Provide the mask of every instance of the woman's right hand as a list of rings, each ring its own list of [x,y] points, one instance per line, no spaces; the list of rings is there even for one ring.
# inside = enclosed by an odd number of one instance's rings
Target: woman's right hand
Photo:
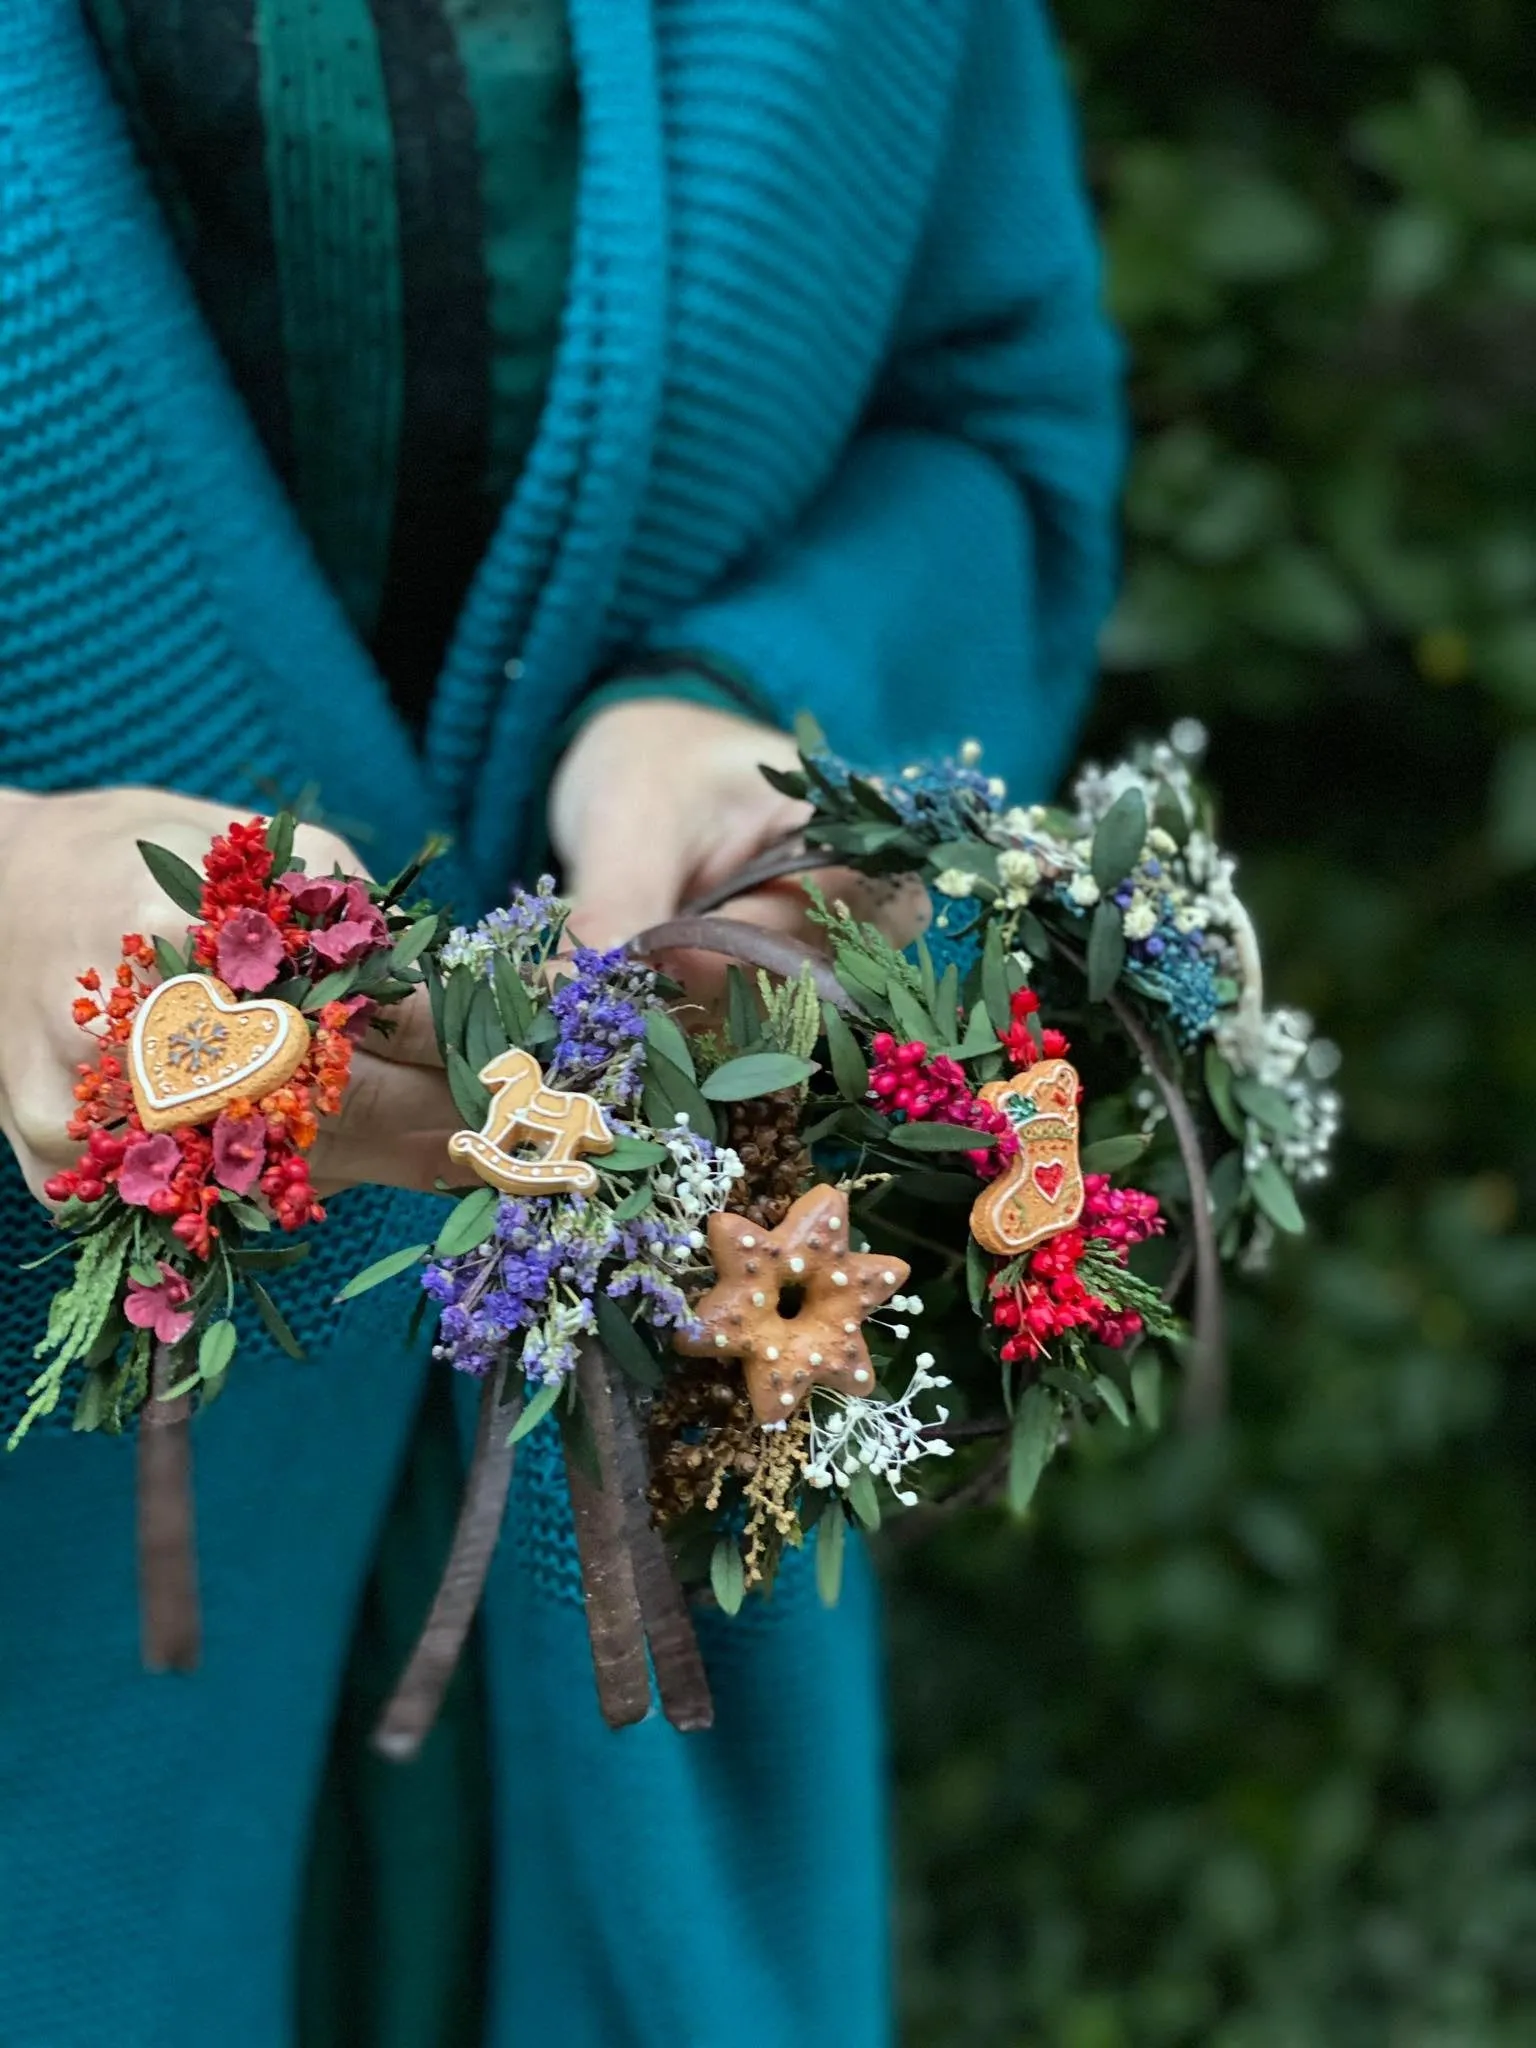
[[[67,1136],[77,1066],[89,1051],[71,1013],[78,975],[93,965],[109,978],[127,932],[184,943],[186,918],[156,886],[134,843],[142,839],[166,847],[197,868],[213,837],[229,827],[231,808],[153,788],[125,787],[55,795],[0,790],[0,1125],[33,1192],[76,1159],[81,1147]],[[440,1068],[427,998],[420,992],[389,1011],[395,1029],[387,1039],[376,1033],[357,1052],[341,1115],[326,1121],[312,1157],[313,1182],[322,1194],[365,1182],[430,1189],[448,1166],[446,1141],[459,1124]],[[311,872],[367,872],[343,839],[316,826],[299,826],[294,847]]]

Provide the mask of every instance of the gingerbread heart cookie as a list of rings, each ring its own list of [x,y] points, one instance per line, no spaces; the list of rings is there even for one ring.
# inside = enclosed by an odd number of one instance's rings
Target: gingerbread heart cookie
[[[240,1001],[226,985],[211,976],[187,974],[173,977],[152,990],[137,1014],[129,1047],[130,1082],[141,1123],[148,1132],[159,1132],[211,1122],[234,1100],[256,1100],[285,1084],[301,1064],[310,1046],[310,1031],[299,1009],[264,997]]]

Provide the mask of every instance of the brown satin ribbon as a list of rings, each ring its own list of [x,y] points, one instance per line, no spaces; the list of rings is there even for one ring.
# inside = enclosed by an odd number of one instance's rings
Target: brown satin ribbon
[[[503,1402],[507,1366],[488,1376],[482,1391],[474,1445],[449,1558],[425,1624],[410,1659],[380,1717],[371,1740],[376,1752],[401,1763],[415,1757],[433,1726],[477,1612],[500,1531],[513,1472],[515,1447],[507,1440],[524,1406],[520,1388]]]
[[[835,857],[827,852],[808,849],[801,838],[797,835],[776,843],[755,859],[738,869],[713,888],[699,894],[682,907],[681,916],[702,917],[737,899],[774,881],[835,865]],[[636,950],[645,950],[640,941],[635,941]]]
[[[567,1475],[580,1560],[589,1636],[600,1706],[609,1727],[625,1727],[645,1718],[651,1704],[644,1624],[618,1473],[609,1363],[599,1347],[589,1342],[579,1348],[576,1379],[597,1456],[600,1478],[596,1483],[575,1458],[567,1457]]]
[[[149,1671],[191,1671],[198,1666],[201,1648],[201,1622],[197,1575],[189,1422],[192,1399],[187,1392],[166,1401],[164,1392],[176,1382],[177,1370],[170,1347],[156,1342],[152,1355],[149,1396],[140,1409],[137,1448],[137,1535],[142,1661]]]
[[[687,1599],[678,1583],[663,1540],[652,1519],[647,1496],[649,1465],[631,1390],[621,1374],[610,1368],[607,1375],[614,1434],[614,1473],[622,1506],[636,1589],[658,1690],[667,1720],[682,1733],[709,1729],[714,1719],[712,1696]]]
[[[805,943],[742,921],[702,915],[684,915],[649,928],[630,942],[630,950],[645,956],[676,950],[706,951],[790,979],[809,967],[819,996],[844,1012],[854,1007],[824,956]],[[742,893],[733,884],[733,894]]]
[[[621,1727],[643,1718],[651,1705],[646,1644],[665,1715],[682,1733],[707,1729],[713,1723],[713,1703],[687,1600],[677,1583],[665,1546],[651,1519],[647,1498],[647,1464],[630,1390],[603,1348],[589,1341],[580,1352],[577,1376],[603,1479],[599,1488],[575,1461],[567,1465],[600,1706],[610,1726]]]

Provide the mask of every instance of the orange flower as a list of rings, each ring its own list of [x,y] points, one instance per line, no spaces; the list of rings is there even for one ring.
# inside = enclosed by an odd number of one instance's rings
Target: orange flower
[[[323,1007],[313,1049],[318,1104],[321,1114],[332,1115],[339,1113],[350,1074],[353,1046],[344,1029],[347,1021],[347,1007],[340,1003],[329,1003]]]
[[[308,1086],[296,1076],[289,1084],[263,1098],[256,1106],[257,1112],[266,1118],[270,1138],[279,1146],[285,1141],[300,1150],[308,1150],[313,1144],[319,1130]]]

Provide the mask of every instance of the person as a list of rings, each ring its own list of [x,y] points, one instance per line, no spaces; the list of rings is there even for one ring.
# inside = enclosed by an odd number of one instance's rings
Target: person
[[[300,804],[306,857],[389,870],[435,829],[453,837],[436,886],[473,917],[554,851],[590,942],[614,945],[729,873],[795,816],[756,773],[807,708],[844,753],[884,768],[976,738],[1020,795],[1045,793],[1071,743],[1110,586],[1120,453],[1118,377],[1060,67],[1036,0],[5,0],[0,39],[0,1119],[14,1156],[1,1182],[0,1394],[14,1419],[55,1275],[40,1187],[61,1162],[73,1062],[72,977],[113,960],[123,931],[178,931],[133,847],[151,839],[193,859],[232,816]],[[57,1417],[0,1468],[0,2032],[11,2048],[254,2048],[568,2042],[572,2048],[865,2048],[888,2035],[886,1866],[875,1600],[864,1563],[829,1614],[795,1559],[771,1601],[702,1625],[719,1718],[707,1736],[600,1724],[557,1452],[541,1431],[524,1446],[473,1657],[422,1760],[406,1769],[367,1756],[367,1720],[421,1619],[452,1521],[467,1396],[410,1341],[398,1288],[335,1308],[337,1284],[384,1248],[428,1235],[451,1107],[420,1017],[361,1055],[347,1110],[316,1162],[336,1200],[282,1300],[308,1351],[301,1365],[243,1341],[238,1381],[195,1428],[204,1657],[194,1676],[146,1676],[137,1647],[130,1453]],[[778,887],[735,909],[792,925],[800,899]]]

